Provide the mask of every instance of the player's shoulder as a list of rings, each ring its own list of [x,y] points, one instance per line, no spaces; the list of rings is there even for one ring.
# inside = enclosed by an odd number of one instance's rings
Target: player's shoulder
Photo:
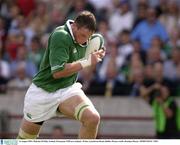
[[[53,31],[53,35],[57,36],[62,35],[60,36],[64,35],[62,36],[66,37],[68,36],[68,33],[64,26],[60,26],[54,29],[56,30]]]
[[[66,30],[64,26],[60,26],[56,28],[55,29],[52,34],[52,37],[55,37],[60,38],[64,40],[67,39],[67,40],[70,39],[70,35],[67,30]]]

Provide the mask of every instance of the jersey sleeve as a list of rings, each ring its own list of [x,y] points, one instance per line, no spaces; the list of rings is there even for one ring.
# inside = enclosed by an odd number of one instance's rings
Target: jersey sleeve
[[[49,47],[50,51],[49,60],[50,61],[51,71],[52,73],[63,70],[65,66],[65,64],[69,59],[69,48],[70,44],[68,42],[68,36],[62,32],[55,32],[51,35]]]

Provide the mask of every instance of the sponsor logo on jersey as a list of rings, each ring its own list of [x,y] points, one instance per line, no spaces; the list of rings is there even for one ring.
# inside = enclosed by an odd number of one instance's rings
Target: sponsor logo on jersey
[[[32,115],[30,113],[26,113],[27,117],[31,119],[32,119]]]
[[[77,53],[77,50],[74,46],[73,51],[73,53]]]

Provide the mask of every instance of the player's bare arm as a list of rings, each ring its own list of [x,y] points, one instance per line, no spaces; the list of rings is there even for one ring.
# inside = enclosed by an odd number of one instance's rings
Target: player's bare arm
[[[76,73],[82,69],[86,67],[83,67],[81,63],[81,62],[77,61],[77,62],[70,63],[66,63],[65,66],[64,70],[53,73],[53,77],[56,79],[69,76],[75,73]],[[84,63],[89,63],[89,66],[93,66],[95,65],[102,60],[102,59],[105,55],[105,50],[101,49],[91,54],[89,57],[91,57],[91,58],[83,60],[82,61],[86,62]],[[88,62],[89,61],[91,62]]]

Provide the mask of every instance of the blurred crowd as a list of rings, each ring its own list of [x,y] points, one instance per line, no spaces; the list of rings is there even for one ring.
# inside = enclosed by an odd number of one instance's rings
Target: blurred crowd
[[[82,82],[84,91],[88,94],[92,94],[106,96],[139,96],[143,90],[153,86],[166,86],[169,90],[171,95],[176,96],[180,96],[180,1],[176,0],[100,0],[15,0],[0,0],[0,92],[4,93],[9,89],[24,89],[28,87],[31,82],[32,77],[37,73],[47,42],[49,35],[55,27],[64,24],[66,20],[74,18],[81,10],[88,10],[94,13],[97,19],[97,32],[103,34],[105,41],[105,45],[107,52],[103,61],[91,70],[87,69],[80,72],[79,81]]]

